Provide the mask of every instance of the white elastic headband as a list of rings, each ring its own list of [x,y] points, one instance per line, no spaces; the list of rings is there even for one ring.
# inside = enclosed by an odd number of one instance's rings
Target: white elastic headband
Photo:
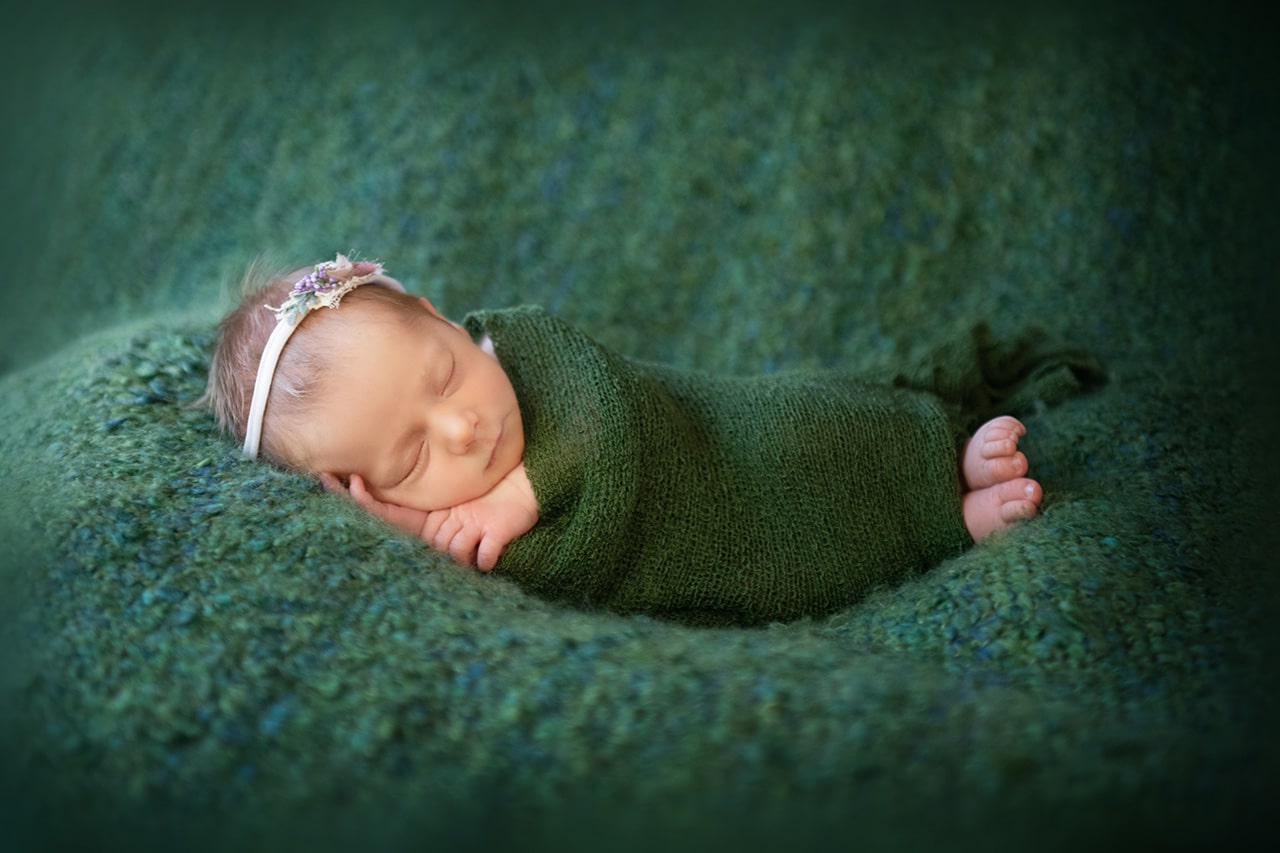
[[[347,293],[364,284],[378,284],[404,293],[404,287],[395,279],[385,275],[380,263],[364,261],[353,262],[339,253],[334,261],[321,263],[296,283],[285,302],[278,307],[264,306],[275,313],[278,321],[263,349],[255,380],[254,390],[245,430],[244,455],[256,458],[259,449],[264,415],[275,371],[284,346],[307,314],[320,307],[336,308]]]

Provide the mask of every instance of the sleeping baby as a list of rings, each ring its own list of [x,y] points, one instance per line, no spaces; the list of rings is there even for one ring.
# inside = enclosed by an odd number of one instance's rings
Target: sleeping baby
[[[246,453],[291,470],[308,472],[373,514],[460,562],[510,578],[536,594],[583,607],[654,616],[696,625],[753,625],[827,614],[856,602],[873,589],[909,579],[1013,523],[1036,517],[1043,494],[1018,446],[1026,428],[1015,417],[998,415],[969,432],[956,408],[936,393],[829,371],[791,371],[755,377],[724,377],[625,358],[537,307],[473,312],[460,325],[442,316],[427,299],[411,295],[376,262],[337,259],[275,278],[254,290],[222,321],[205,400]],[[1016,380],[1048,374],[1023,369]]]

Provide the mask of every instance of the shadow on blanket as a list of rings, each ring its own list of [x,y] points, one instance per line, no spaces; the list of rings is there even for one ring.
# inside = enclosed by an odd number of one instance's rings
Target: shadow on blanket
[[[19,770],[58,814],[75,802],[77,818],[161,834],[205,825],[211,845],[243,834],[370,841],[432,830],[460,843],[543,838],[570,815],[581,832],[643,813],[663,819],[632,826],[638,840],[714,829],[719,841],[793,838],[859,822],[917,840],[1000,813],[1007,833],[1047,821],[1067,834],[1110,829],[1206,796],[1246,759],[1247,698],[1234,682],[1232,615],[1197,571],[1193,532],[1179,528],[1162,491],[1110,495],[1088,471],[1107,462],[1072,457],[1082,424],[1117,417],[1124,396],[1105,389],[1028,419],[1034,456],[1080,467],[1077,478],[1057,468],[1043,517],[830,618],[752,630],[696,630],[645,618],[570,611],[531,597],[510,583],[459,568],[302,479],[244,459],[190,403],[202,392],[211,331],[200,321],[165,318],[87,340],[43,364],[0,380],[7,429],[0,434],[10,539],[24,556],[24,604],[8,627],[22,654],[12,680],[23,700],[10,728]],[[1167,838],[1185,824],[1168,811]],[[928,809],[929,828],[905,820]],[[1078,815],[1104,804],[1091,823]]]

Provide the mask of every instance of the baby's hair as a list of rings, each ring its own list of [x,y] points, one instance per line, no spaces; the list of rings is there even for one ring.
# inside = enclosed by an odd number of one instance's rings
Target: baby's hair
[[[364,286],[348,292],[338,308],[313,311],[305,317],[282,351],[268,395],[259,456],[283,468],[300,468],[296,443],[290,440],[322,387],[323,380],[345,347],[359,345],[341,333],[351,325],[340,320],[363,311],[357,306],[379,306],[390,311],[390,316],[405,322],[421,319],[427,312],[416,297],[384,287]],[[268,307],[283,304],[297,279],[312,268],[308,267],[289,272],[269,271],[260,260],[250,265],[241,284],[242,300],[220,323],[206,391],[198,403],[212,410],[221,428],[240,444],[244,440],[259,362],[264,348],[278,320]]]

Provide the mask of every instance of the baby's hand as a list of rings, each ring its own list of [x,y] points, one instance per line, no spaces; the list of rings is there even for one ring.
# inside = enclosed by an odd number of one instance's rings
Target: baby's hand
[[[533,527],[538,518],[537,501],[522,464],[521,464],[483,496],[453,507],[428,513],[418,536],[438,550],[446,552],[461,565],[473,565],[486,572],[492,569],[509,543]]]
[[[368,492],[360,475],[351,475],[349,488],[344,486],[338,478],[328,473],[322,473],[318,476],[324,488],[332,493],[350,495],[360,507],[384,520],[391,525],[414,535],[418,535],[426,521],[427,513],[420,510],[379,501]]]
[[[428,512],[380,501],[370,495],[359,475],[352,475],[349,490],[344,490],[336,478],[323,473],[320,480],[329,491],[347,491],[358,505],[396,527],[417,536],[437,550],[448,553],[454,561],[467,566],[475,565],[482,571],[490,571],[510,542],[533,527],[538,518],[536,497],[521,464],[483,496],[453,507]]]

